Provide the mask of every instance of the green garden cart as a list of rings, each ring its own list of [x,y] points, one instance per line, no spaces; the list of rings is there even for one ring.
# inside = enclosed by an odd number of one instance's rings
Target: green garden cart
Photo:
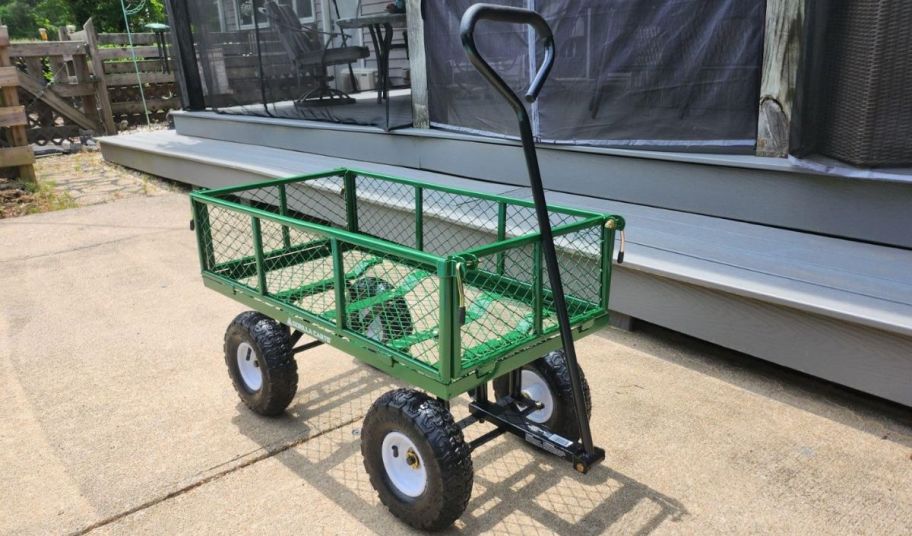
[[[574,339],[594,332],[608,323],[609,290],[615,235],[625,227],[621,216],[546,204],[527,115],[522,103],[476,52],[472,32],[480,19],[531,24],[545,40],[545,59],[525,98],[534,101],[553,63],[554,49],[550,29],[536,12],[481,4],[469,8],[462,22],[462,37],[469,59],[517,110],[534,201],[481,193],[352,169],[340,169],[240,186],[192,192],[191,200],[203,280],[207,286],[252,308],[231,321],[224,339],[226,368],[241,399],[255,413],[268,416],[282,414],[294,396],[299,382],[295,355],[326,343],[414,387],[384,393],[367,412],[361,431],[361,451],[372,484],[389,511],[414,527],[431,530],[448,527],[464,512],[471,493],[473,478],[471,451],[502,434],[511,432],[536,447],[569,461],[582,474],[604,457],[604,451],[594,446],[589,427],[591,404],[588,385],[575,357]],[[449,400],[464,393],[470,394],[469,416],[457,423],[449,411]],[[480,421],[494,427],[469,443],[464,439],[463,429]]]

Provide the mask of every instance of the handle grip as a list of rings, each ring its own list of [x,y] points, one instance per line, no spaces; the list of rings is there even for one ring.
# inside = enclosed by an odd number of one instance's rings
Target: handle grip
[[[481,56],[476,47],[474,36],[475,26],[479,20],[488,20],[498,22],[525,24],[532,26],[544,41],[544,60],[525,94],[525,100],[531,103],[536,100],[550,72],[554,62],[554,41],[552,32],[546,21],[538,13],[526,9],[488,4],[474,4],[466,11],[461,20],[460,33],[462,43],[468,58],[473,65],[510,103],[518,112],[524,107],[517,96],[504,81]]]

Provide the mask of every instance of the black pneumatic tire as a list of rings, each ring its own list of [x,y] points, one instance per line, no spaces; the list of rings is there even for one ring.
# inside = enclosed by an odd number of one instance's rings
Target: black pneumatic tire
[[[296,394],[298,378],[296,362],[293,358],[289,336],[286,328],[267,316],[255,311],[249,311],[240,314],[232,321],[226,331],[224,344],[225,360],[234,387],[243,403],[254,412],[266,416],[275,416],[282,413]],[[261,387],[252,390],[245,381],[241,372],[239,363],[238,350],[245,343],[250,347],[248,359],[253,359],[262,376]]]
[[[394,515],[413,527],[422,530],[440,530],[448,527],[463,514],[470,498],[473,484],[473,470],[469,447],[450,413],[442,403],[421,392],[409,389],[398,389],[386,393],[376,400],[365,417],[361,433],[361,449],[365,468],[381,501]],[[424,463],[427,474],[426,487],[417,497],[410,497],[400,492],[392,482],[385,467],[381,450],[385,438],[391,431],[406,435],[414,443]]]
[[[551,396],[555,403],[551,417],[542,424],[555,433],[571,440],[578,441],[580,437],[579,424],[571,385],[570,372],[563,350],[556,350],[523,367],[537,373],[548,385]],[[591,418],[592,405],[589,385],[581,368],[579,368],[587,420]],[[494,389],[495,395],[498,400],[508,395],[508,379],[505,374],[494,381]]]
[[[413,334],[414,328],[408,305],[403,297],[398,296],[363,310],[350,313],[348,317],[348,324],[350,329],[382,343],[401,338]],[[348,287],[348,299],[350,303],[373,297],[394,289],[392,285],[380,278],[374,277],[363,277],[351,283]],[[371,329],[376,330],[375,324],[379,324],[379,332],[371,333]]]

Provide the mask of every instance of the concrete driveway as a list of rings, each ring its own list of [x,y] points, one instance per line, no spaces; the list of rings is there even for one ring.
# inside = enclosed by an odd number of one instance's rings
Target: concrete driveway
[[[110,533],[115,534],[408,533],[378,502],[362,468],[358,444],[359,424],[370,402],[394,384],[342,353],[323,347],[298,357],[302,375],[299,392],[286,417],[271,419],[257,418],[237,402],[220,355],[224,327],[242,307],[204,288],[199,278],[194,235],[188,231],[189,205],[185,195],[172,194],[0,221],[0,431],[0,534]],[[597,442],[609,452],[607,462],[584,476],[509,437],[487,444],[473,454],[476,476],[472,502],[454,530],[465,533],[793,533],[909,534],[912,508],[912,412],[651,327],[632,333],[610,330],[584,340],[578,352],[593,389],[593,429]]]

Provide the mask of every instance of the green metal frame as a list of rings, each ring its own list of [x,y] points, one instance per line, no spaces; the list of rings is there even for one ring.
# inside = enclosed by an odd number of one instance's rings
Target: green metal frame
[[[550,298],[543,284],[540,236],[537,232],[506,238],[507,206],[535,207],[530,201],[436,185],[359,170],[342,168],[324,172],[219,189],[197,191],[190,193],[203,278],[206,286],[261,312],[298,331],[333,346],[405,382],[447,400],[528,363],[561,346],[557,325],[543,330],[543,311]],[[393,346],[384,345],[350,329],[346,326],[349,308],[364,307],[365,303],[346,304],[345,281],[358,277],[371,265],[368,260],[346,273],[342,269],[342,254],[350,248],[395,260],[439,278],[438,362],[431,364],[416,359]],[[476,360],[461,351],[460,287],[467,271],[478,280],[491,281],[508,298],[511,292],[533,292],[532,339],[505,332],[499,340],[496,355]],[[498,209],[495,242],[443,256],[424,251],[424,194],[432,190],[496,202]],[[356,177],[366,177],[414,187],[415,245],[410,247],[358,233]],[[607,325],[611,270],[615,233],[625,226],[620,216],[566,207],[549,205],[549,211],[575,216],[579,220],[553,228],[555,238],[599,225],[601,229],[600,280],[592,282],[601,289],[597,309],[574,319],[573,338],[579,338]],[[286,185],[330,177],[342,177],[347,218],[345,230],[288,216]],[[254,255],[216,264],[208,212],[213,205],[249,216]],[[334,266],[332,278],[289,291],[272,294],[268,290],[266,272],[287,266],[290,262],[330,257]],[[533,283],[520,282],[505,275],[504,254],[513,248],[533,246]],[[287,303],[291,292],[300,295],[331,290],[335,289],[335,311],[328,319]],[[230,194],[277,186],[278,213],[223,198]],[[282,249],[264,252],[260,224],[265,220],[282,226]],[[321,238],[307,243],[291,245],[288,229],[298,229]],[[478,269],[478,258],[491,255],[496,259],[494,272]],[[255,276],[257,283],[255,290],[240,280]],[[574,298],[566,296],[572,307]]]

